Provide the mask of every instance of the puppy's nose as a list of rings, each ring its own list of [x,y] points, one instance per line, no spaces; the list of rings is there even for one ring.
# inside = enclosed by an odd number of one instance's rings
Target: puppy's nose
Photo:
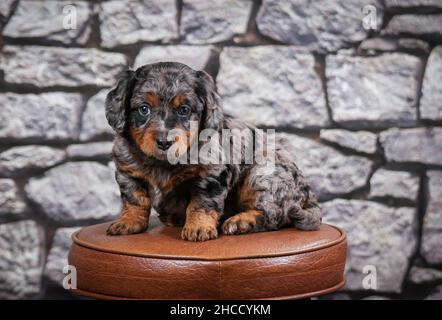
[[[156,141],[157,145],[160,150],[167,150],[172,144],[172,142],[167,140],[166,138],[157,138]]]

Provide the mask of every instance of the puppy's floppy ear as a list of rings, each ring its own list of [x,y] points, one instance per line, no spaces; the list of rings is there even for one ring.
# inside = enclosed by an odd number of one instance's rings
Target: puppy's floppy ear
[[[203,128],[209,128],[219,130],[223,119],[223,112],[219,97],[216,92],[215,87],[214,81],[210,75],[203,71],[197,71],[196,74],[197,79],[197,83],[196,92],[200,98],[203,102],[204,106],[203,117]]]
[[[118,81],[116,86],[109,92],[106,98],[105,105],[105,111],[106,117],[110,125],[117,133],[122,134],[124,131],[126,123],[126,113],[132,93],[133,88],[135,81],[135,71],[127,70],[121,74]]]

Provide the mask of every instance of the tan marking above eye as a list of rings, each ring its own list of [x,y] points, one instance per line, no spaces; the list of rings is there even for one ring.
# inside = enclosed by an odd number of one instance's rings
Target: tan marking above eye
[[[179,108],[182,104],[187,98],[185,94],[182,93],[178,93],[173,99],[173,107],[175,108]]]
[[[144,98],[145,98],[145,102],[151,106],[152,107],[157,107],[159,105],[158,98],[154,93],[149,92],[148,94],[147,92]]]

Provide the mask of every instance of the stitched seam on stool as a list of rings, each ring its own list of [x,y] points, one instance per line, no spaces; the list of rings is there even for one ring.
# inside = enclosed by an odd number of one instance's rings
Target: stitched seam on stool
[[[218,298],[221,299],[222,299],[222,285],[221,268],[221,263],[223,262],[219,261],[218,262],[218,279],[219,287]]]

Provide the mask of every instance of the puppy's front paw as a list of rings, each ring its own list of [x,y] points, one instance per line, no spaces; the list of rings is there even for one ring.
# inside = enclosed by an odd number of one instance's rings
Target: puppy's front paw
[[[186,223],[182,231],[181,235],[182,239],[192,241],[204,241],[218,238],[218,233],[216,227],[212,225],[192,223]]]
[[[148,227],[148,222],[144,219],[131,219],[122,217],[110,225],[107,230],[107,235],[125,235],[139,233],[144,232]]]

